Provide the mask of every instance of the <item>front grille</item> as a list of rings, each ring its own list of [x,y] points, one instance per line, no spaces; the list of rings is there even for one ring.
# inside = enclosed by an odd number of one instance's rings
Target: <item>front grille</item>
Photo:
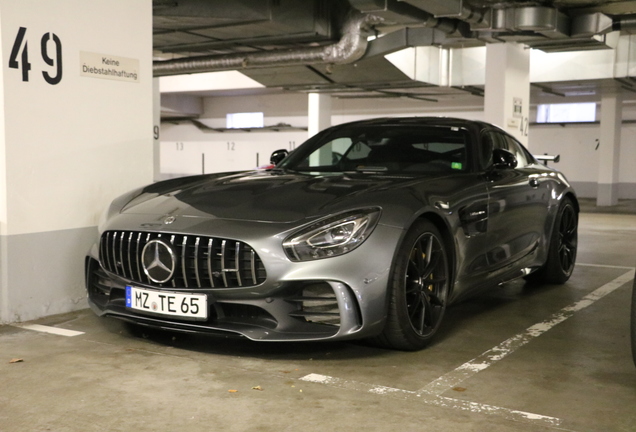
[[[142,284],[159,287],[188,288],[229,288],[254,286],[263,283],[266,278],[266,271],[260,258],[250,246],[242,242],[234,240],[191,235],[141,232],[135,231],[107,231],[102,234],[100,245],[100,262],[106,270],[119,276]],[[175,257],[175,268],[172,277],[163,283],[157,283],[151,280],[144,271],[142,253],[147,243],[159,239],[171,247]]]

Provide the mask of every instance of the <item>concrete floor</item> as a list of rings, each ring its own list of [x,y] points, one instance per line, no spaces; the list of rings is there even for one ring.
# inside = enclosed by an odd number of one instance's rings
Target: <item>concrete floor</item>
[[[450,307],[438,340],[424,351],[413,353],[388,351],[354,343],[314,343],[274,344],[133,330],[116,320],[99,319],[87,310],[43,319],[25,324],[43,326],[35,329],[14,326],[0,326],[0,432],[178,431],[540,431],[549,430],[586,431],[635,431],[636,423],[636,369],[631,359],[629,332],[630,298],[636,260],[636,215],[589,213],[581,214],[579,257],[574,275],[565,286],[526,287],[523,281],[513,282],[494,292]],[[73,336],[43,333],[51,329],[83,332]]]

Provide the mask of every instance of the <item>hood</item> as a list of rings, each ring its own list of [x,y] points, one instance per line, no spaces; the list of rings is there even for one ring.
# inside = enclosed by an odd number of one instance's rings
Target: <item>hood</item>
[[[170,182],[154,184],[125,206],[121,213],[128,214],[166,215],[272,222],[291,222],[344,210],[357,206],[382,205],[380,195],[414,180],[410,177],[373,176],[361,174],[326,173],[322,175],[312,175],[274,171],[258,171],[225,176],[201,176],[189,182],[180,182],[178,189]]]

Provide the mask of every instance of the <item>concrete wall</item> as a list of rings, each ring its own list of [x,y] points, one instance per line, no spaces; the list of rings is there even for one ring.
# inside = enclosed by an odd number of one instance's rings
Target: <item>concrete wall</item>
[[[113,198],[130,189],[152,181],[152,4],[150,0],[129,1],[125,0],[0,0],[0,29],[2,64],[0,83],[0,104],[3,122],[0,131],[0,322],[17,322],[86,307],[83,273],[84,255],[95,238],[99,216]],[[54,65],[47,64],[40,48],[42,37],[47,37],[47,48]],[[117,72],[108,75],[102,69]],[[27,58],[31,69],[25,67]]]
[[[561,162],[555,166],[564,172],[572,183],[580,197],[596,197],[600,155],[603,150],[603,143],[599,143],[600,129],[599,124],[581,125],[560,125],[532,126],[530,133],[530,150],[536,154],[561,154]],[[636,170],[633,169],[633,165],[636,160],[636,124],[623,124],[621,136],[621,142],[619,176],[619,199],[636,199]]]

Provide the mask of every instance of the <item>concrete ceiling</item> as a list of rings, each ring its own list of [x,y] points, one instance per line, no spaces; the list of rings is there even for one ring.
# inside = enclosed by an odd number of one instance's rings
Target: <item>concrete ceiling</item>
[[[513,41],[548,52],[606,49],[605,34],[615,31],[627,34],[636,31],[636,1],[614,0],[557,0],[535,1],[459,0],[206,0],[153,0],[153,37],[155,57],[154,76],[226,70],[238,70],[268,88],[286,91],[327,92],[338,98],[408,98],[431,102],[452,100],[461,104],[462,97],[473,98],[483,96],[483,87],[441,87],[414,81],[385,59],[384,55],[412,46],[434,46],[444,48],[471,47],[494,43]],[[533,97],[558,98],[597,95],[607,86],[624,89],[631,97],[636,94],[636,84],[629,79],[615,80],[542,83],[532,87]]]

